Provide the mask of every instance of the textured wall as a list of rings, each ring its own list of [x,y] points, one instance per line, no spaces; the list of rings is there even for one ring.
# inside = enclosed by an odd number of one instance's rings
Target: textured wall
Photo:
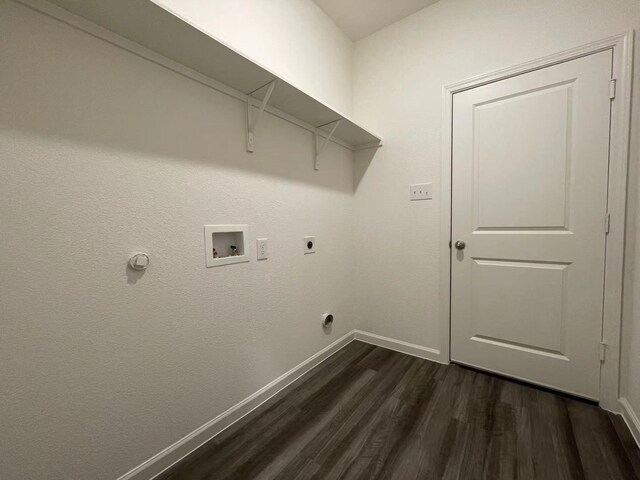
[[[386,143],[369,166],[365,160],[357,162],[356,231],[359,316],[362,328],[375,333],[437,349],[441,348],[439,297],[440,258],[439,254],[442,99],[442,89],[445,85],[640,27],[640,3],[636,0],[481,0],[443,0],[356,43],[354,75],[354,116],[382,134]],[[637,353],[640,342],[640,307],[639,303],[625,320],[624,354],[634,351],[634,364],[623,369],[625,387],[640,413],[640,361]],[[630,173],[630,185],[634,199],[638,180],[637,166],[639,149],[638,106],[636,101],[634,109],[633,144]],[[429,181],[434,183],[434,201],[408,203],[408,184]],[[640,282],[630,283],[630,270],[636,262],[632,251],[628,258],[626,303],[640,302]],[[635,227],[633,211],[629,223],[629,245],[635,244]],[[635,94],[638,99],[638,78],[635,74]]]
[[[627,206],[628,210],[626,253],[622,342],[621,396],[626,398],[637,417],[640,418],[640,187],[640,67],[640,49],[636,40],[635,70],[634,81],[634,106],[632,125],[632,139],[630,169],[628,184],[630,192]],[[636,33],[640,30],[638,25]]]
[[[353,43],[312,0],[153,0],[157,3],[186,18],[214,37],[240,51],[245,55],[284,78],[299,88],[347,115],[351,115]]]
[[[319,172],[313,171],[312,134],[266,114],[257,130],[256,153],[245,153],[245,105],[14,2],[1,0],[0,5],[0,217],[0,386],[0,477],[5,480],[95,480],[115,478],[181,438],[354,328],[351,267],[353,208],[352,153],[329,143]],[[248,223],[250,227],[249,249],[253,262],[208,269],[204,267],[203,224]],[[126,269],[129,254],[139,249],[151,253],[151,268],[141,276]],[[255,262],[255,237],[269,237],[270,259]],[[302,236],[318,235],[317,254],[303,256]],[[329,336],[320,327],[321,314],[331,310],[337,319]]]
[[[313,172],[311,134],[267,115],[259,123],[256,153],[244,153],[245,108],[241,103],[8,0],[0,0],[0,345],[2,400],[0,404],[0,475],[4,479],[110,479],[130,469],[215,416],[355,327],[438,349],[438,316],[441,87],[445,84],[640,26],[637,0],[582,1],[444,0],[356,44],[355,114],[385,137],[385,145],[371,163],[361,160],[354,180],[350,152],[330,143],[320,172]],[[265,51],[248,55],[283,63],[267,65],[340,109],[348,110],[349,45],[331,67],[308,64],[343,50],[339,35],[328,51],[305,55],[301,45],[278,46],[262,33],[259,37],[266,47],[248,37],[235,40]],[[640,413],[639,359],[640,311],[635,239],[640,237],[637,197],[638,121],[634,122],[625,321],[624,392]],[[252,262],[205,270],[202,225],[206,223],[249,223]],[[407,202],[408,183],[432,180],[436,197],[432,202]],[[125,269],[130,252],[150,251],[153,265],[141,276]],[[269,237],[270,260],[255,262],[255,237]],[[301,236],[318,235],[319,253],[306,257],[301,254]],[[320,315],[330,309],[338,319],[330,336],[319,329]],[[316,31],[288,30],[294,38]],[[239,18],[231,30],[245,28]]]

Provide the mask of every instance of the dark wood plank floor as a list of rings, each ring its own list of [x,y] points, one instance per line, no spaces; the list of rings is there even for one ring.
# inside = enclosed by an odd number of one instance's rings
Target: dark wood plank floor
[[[259,409],[209,442],[158,478],[162,480],[345,479],[509,479],[591,479],[602,480],[640,479],[640,453],[621,419],[585,402],[454,365],[441,365],[359,342],[352,342]]]

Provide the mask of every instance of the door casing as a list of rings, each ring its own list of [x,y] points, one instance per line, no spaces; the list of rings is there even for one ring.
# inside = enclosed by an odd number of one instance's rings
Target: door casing
[[[606,345],[605,361],[601,365],[600,394],[600,406],[614,412],[620,412],[619,395],[620,345],[622,309],[622,294],[627,187],[631,106],[631,85],[634,31],[630,31],[569,50],[504,69],[443,86],[443,122],[441,174],[440,269],[441,348],[440,355],[443,362],[450,362],[451,294],[451,197],[453,193],[451,180],[452,152],[453,95],[459,92],[606,50],[613,50],[613,67],[612,76],[616,81],[616,95],[611,104],[611,116],[609,158],[608,209],[611,219],[605,254],[605,279],[602,340]]]

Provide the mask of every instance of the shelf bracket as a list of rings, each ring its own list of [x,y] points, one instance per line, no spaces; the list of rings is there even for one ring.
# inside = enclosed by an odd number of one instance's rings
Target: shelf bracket
[[[320,126],[330,125],[328,124],[334,123],[333,127],[328,135],[320,145],[319,140],[318,127],[314,133],[315,154],[314,165],[314,170],[319,170],[319,158],[322,152],[328,143],[332,138],[342,119],[339,119]]]
[[[260,117],[265,109],[277,83],[277,78],[268,84],[267,91],[256,113],[255,111],[254,113],[251,94],[256,91],[250,93],[247,99],[247,152],[254,152],[255,144],[255,129]],[[258,88],[259,90],[265,86]]]

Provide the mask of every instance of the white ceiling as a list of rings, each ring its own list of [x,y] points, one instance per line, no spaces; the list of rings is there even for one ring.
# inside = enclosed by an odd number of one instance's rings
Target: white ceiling
[[[389,25],[438,1],[439,0],[314,0],[319,7],[332,18],[335,23],[354,41],[365,37]]]

